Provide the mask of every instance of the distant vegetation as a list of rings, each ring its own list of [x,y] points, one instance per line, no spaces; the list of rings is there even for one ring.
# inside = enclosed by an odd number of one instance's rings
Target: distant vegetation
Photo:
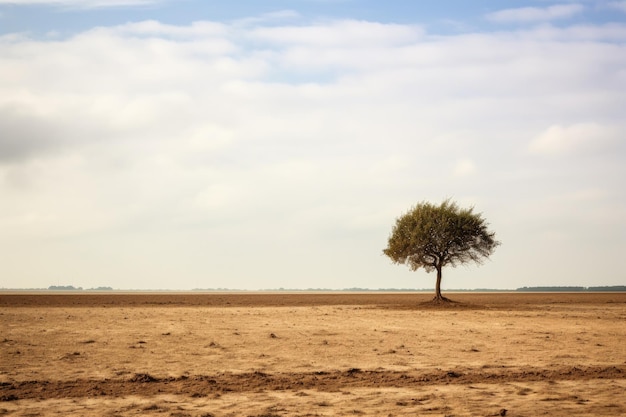
[[[479,288],[475,289],[449,289],[450,292],[626,292],[626,285],[619,285],[615,286],[593,286],[589,287],[577,286],[554,286],[522,287],[514,290],[506,289]],[[296,289],[280,288],[257,290],[268,292],[432,292],[433,288],[412,289],[410,288],[377,288],[379,289],[352,287],[343,289],[316,288]],[[84,291],[121,291],[107,286],[103,286],[85,289],[81,287],[54,285],[47,288],[0,288],[0,291],[73,291],[77,292]],[[195,292],[245,292],[250,290],[222,288],[196,288],[191,290]],[[184,290],[152,289],[154,290],[122,290],[125,291],[159,291],[166,292],[189,291]]]
[[[54,285],[48,287],[48,290],[59,291],[74,291],[81,290],[84,288],[80,287],[77,288],[71,285],[65,286],[54,286]]]
[[[619,286],[600,286],[586,287],[578,286],[526,287],[518,288],[514,290],[508,289],[479,288],[475,289],[448,289],[449,292],[626,292],[626,284]],[[433,288],[412,289],[408,288],[377,288],[379,289],[352,287],[343,289],[316,288],[296,289],[283,288],[273,289],[264,289],[258,291],[277,292],[432,292]],[[225,288],[196,288],[191,291],[220,292],[230,292],[247,291],[245,290],[236,290]]]
[[[528,292],[622,292],[626,291],[626,286],[594,286],[590,287],[574,286],[543,286],[541,287],[525,287],[519,288],[515,291]]]
[[[69,286],[50,286],[49,285],[48,290],[57,291],[81,291],[84,289],[81,287],[75,287],[71,285],[67,285]],[[92,288],[86,290],[88,291],[111,291],[114,289],[111,287],[96,287],[98,288]]]

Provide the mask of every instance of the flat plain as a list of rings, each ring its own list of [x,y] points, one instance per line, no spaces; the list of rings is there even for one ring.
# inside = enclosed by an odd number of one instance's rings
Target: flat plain
[[[291,416],[573,416],[626,416],[626,293],[446,293],[457,302],[440,308],[427,303],[433,295],[418,293],[45,293],[4,293],[0,294],[0,415],[23,416],[142,416],[201,417],[243,416],[262,417]]]

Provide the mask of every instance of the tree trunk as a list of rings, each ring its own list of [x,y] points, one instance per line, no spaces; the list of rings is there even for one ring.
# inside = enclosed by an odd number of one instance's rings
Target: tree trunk
[[[437,274],[436,287],[435,291],[436,293],[434,298],[433,299],[433,303],[437,304],[442,303],[452,302],[451,300],[443,296],[442,297],[441,291],[442,269],[442,265],[436,265]]]
[[[436,268],[437,272],[436,287],[436,293],[435,298],[434,300],[438,301],[442,301],[445,299],[444,298],[441,293],[441,288],[442,270],[442,266],[438,265]]]

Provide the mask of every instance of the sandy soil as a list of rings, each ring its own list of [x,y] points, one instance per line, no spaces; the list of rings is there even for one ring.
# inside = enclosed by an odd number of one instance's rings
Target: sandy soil
[[[422,294],[178,294],[4,294],[0,294],[0,415],[30,416],[135,415],[176,416],[323,416],[346,415],[383,416],[517,416],[626,415],[626,293],[527,294],[465,293],[448,295],[461,303],[439,308],[425,303],[431,296]]]

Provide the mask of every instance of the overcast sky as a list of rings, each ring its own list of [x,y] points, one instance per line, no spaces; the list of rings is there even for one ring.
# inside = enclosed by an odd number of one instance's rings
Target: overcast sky
[[[0,0],[0,288],[66,285],[128,289],[266,288],[433,288],[435,275],[392,264],[382,253],[396,217],[424,199],[436,203],[448,197],[483,214],[502,243],[487,263],[444,269],[443,288],[509,288],[544,285],[626,285],[626,1],[481,1],[233,0]]]

